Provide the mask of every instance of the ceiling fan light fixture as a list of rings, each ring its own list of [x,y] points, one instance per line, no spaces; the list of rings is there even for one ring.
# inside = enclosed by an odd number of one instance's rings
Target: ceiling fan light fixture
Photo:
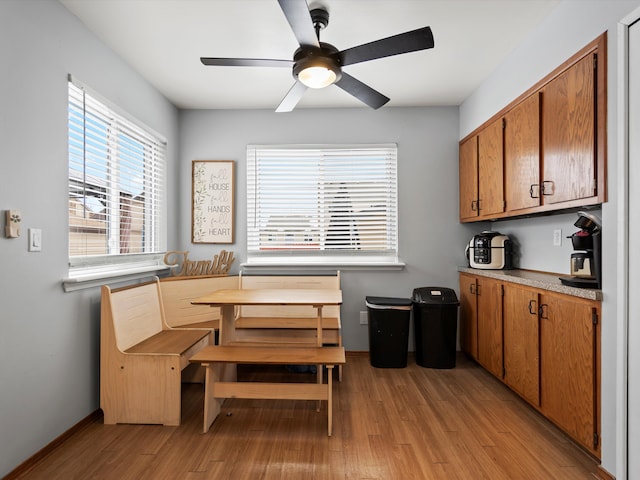
[[[341,71],[338,64],[331,57],[317,56],[310,56],[299,60],[295,64],[293,70],[294,77],[306,86],[310,88],[319,89],[324,88],[341,79]]]
[[[304,69],[298,74],[298,78],[302,83],[308,87],[317,89],[324,88],[334,83],[337,77],[335,72],[332,70],[322,66],[312,66]]]

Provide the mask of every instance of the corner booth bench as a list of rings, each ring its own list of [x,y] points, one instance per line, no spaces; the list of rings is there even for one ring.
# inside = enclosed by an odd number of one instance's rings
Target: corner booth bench
[[[193,300],[217,290],[228,289],[295,289],[340,289],[339,273],[332,275],[304,276],[217,276],[156,278],[150,282],[117,289],[103,286],[101,304],[101,354],[100,405],[104,413],[104,424],[132,423],[180,425],[181,383],[185,381],[202,381],[202,372],[197,361],[188,368],[193,357],[205,347],[214,345],[221,318],[221,308],[194,304]],[[227,362],[216,357],[216,362],[231,364],[242,363],[273,364],[272,348],[289,350],[281,364],[316,364],[317,355],[331,355],[330,351],[319,353],[306,347],[315,347],[317,311],[310,306],[241,306],[235,310],[236,340],[245,350],[236,349],[226,354]],[[339,347],[339,351],[318,364],[339,365],[339,376],[341,380],[344,360],[341,331],[339,306],[325,308],[322,324],[323,346]],[[219,380],[234,381],[234,369],[228,369]],[[327,399],[326,387],[319,387],[314,399]]]
[[[166,323],[158,279],[148,283],[113,290],[107,285],[102,286],[101,301],[100,404],[103,411],[105,424],[132,423],[180,425],[182,371],[186,369],[193,354],[212,342],[212,330],[207,328],[180,329],[171,327]]]

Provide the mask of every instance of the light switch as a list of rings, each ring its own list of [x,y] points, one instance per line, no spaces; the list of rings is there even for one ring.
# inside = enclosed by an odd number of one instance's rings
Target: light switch
[[[31,228],[28,230],[29,236],[29,246],[28,250],[31,252],[38,252],[42,250],[42,230],[40,229]]]

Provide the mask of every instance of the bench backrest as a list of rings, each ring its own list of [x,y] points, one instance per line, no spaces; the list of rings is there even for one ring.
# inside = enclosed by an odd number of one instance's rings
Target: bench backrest
[[[105,311],[111,318],[116,344],[120,351],[124,351],[163,330],[163,317],[159,293],[158,280],[149,283],[113,290],[106,286],[102,286],[102,302],[107,302]],[[103,322],[109,320],[102,318]]]
[[[192,300],[219,289],[235,289],[239,287],[239,276],[186,277],[170,277],[164,278],[159,281],[162,304],[167,325],[174,327],[220,319],[220,308],[206,305],[191,305]]]
[[[303,275],[293,276],[285,275],[281,276],[261,275],[244,275],[240,277],[241,288],[248,289],[340,289],[340,276],[338,271],[335,275]],[[316,318],[317,310],[311,306],[301,306],[284,305],[280,306],[240,306],[240,317],[272,317],[295,318],[303,317]],[[340,306],[325,306],[323,310],[323,317],[340,317]]]

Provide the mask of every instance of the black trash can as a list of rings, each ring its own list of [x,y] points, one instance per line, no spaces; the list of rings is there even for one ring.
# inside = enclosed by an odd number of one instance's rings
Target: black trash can
[[[416,349],[416,363],[423,367],[441,369],[455,368],[456,359],[456,349],[457,317],[459,302],[454,290],[441,287],[422,287],[414,289],[412,298],[413,304],[414,330]]]
[[[408,344],[410,319],[412,304],[411,299],[367,296],[366,300],[369,316],[368,324],[369,340],[370,363],[373,367],[384,368],[403,368],[407,366]]]

